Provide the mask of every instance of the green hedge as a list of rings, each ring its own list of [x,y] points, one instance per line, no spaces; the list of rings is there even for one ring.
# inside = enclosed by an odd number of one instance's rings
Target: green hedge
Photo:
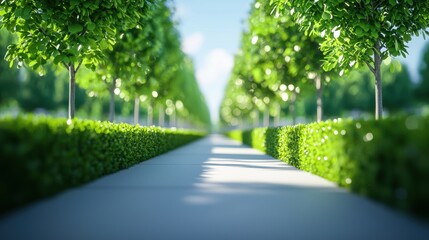
[[[64,189],[84,183],[110,173],[126,168],[202,137],[204,134],[194,131],[161,129],[157,127],[141,127],[124,124],[114,124],[106,122],[100,122],[85,120],[74,120],[68,125],[65,119],[55,119],[47,117],[21,116],[20,117],[0,119],[0,214],[13,208],[42,197],[51,195]]]
[[[226,135],[259,149],[281,160],[298,168],[321,176],[355,192],[386,203],[394,207],[428,218],[429,214],[429,117],[412,117],[395,118],[378,121],[373,120],[367,121],[337,120],[311,124],[273,128],[259,128],[242,132],[238,131],[232,131]]]

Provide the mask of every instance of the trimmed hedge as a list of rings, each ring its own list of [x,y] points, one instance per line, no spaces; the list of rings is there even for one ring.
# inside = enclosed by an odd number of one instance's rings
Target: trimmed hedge
[[[231,138],[241,141],[246,144],[259,149],[281,160],[298,168],[318,175],[332,181],[357,193],[386,203],[391,206],[428,218],[429,214],[429,117],[412,117],[393,118],[377,121],[373,120],[367,121],[337,120],[311,124],[271,128],[259,128],[242,132],[238,131],[233,131],[227,134]]]
[[[66,119],[55,119],[47,117],[21,116],[15,118],[0,119],[0,214],[31,201],[56,193],[67,188],[79,185],[102,176],[128,167],[166,152],[204,136],[204,134],[195,131],[162,129],[157,127],[141,127],[124,124],[114,124],[107,122],[100,122],[85,120],[74,120],[68,125]]]

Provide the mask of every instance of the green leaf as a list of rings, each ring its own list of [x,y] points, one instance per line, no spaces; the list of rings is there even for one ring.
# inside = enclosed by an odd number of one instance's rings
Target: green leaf
[[[64,56],[62,60],[65,64],[69,64],[70,63],[70,59],[69,58],[65,56],[65,58]]]
[[[100,44],[100,48],[103,50],[108,49],[110,45],[106,39],[102,39],[99,44]]]
[[[15,11],[15,15],[18,17],[22,17],[22,16],[23,12],[22,14],[23,10],[22,8],[17,8]]]
[[[44,44],[39,44],[38,46],[38,50],[43,52],[46,51],[46,45]]]
[[[37,62],[37,60],[35,60],[31,61],[28,65],[29,66],[32,68],[32,67],[36,66]]]
[[[330,13],[325,11],[324,13],[323,11],[322,18],[322,19],[329,20],[327,19],[331,19],[331,14]]]
[[[70,4],[71,8],[73,8],[77,6],[78,4],[79,6],[79,1],[77,0],[70,0]]]
[[[68,52],[75,56],[79,54],[78,47],[76,46],[74,46],[70,48]]]
[[[59,55],[55,56],[53,61],[55,64],[59,64],[63,59],[64,57],[62,55]]]
[[[364,33],[362,29],[358,27],[359,28],[356,28],[355,34],[359,37],[361,37],[365,34]]]
[[[15,11],[15,15],[18,17],[25,19],[29,19],[31,15],[31,9],[27,8],[17,8]]]
[[[365,24],[360,25],[366,33],[367,32],[371,29],[371,26],[369,24],[365,23]]]
[[[93,31],[96,27],[96,26],[93,22],[89,22],[87,25],[87,27],[89,31]]]
[[[406,42],[412,41],[410,40],[412,39],[410,34],[405,34],[403,37],[405,41]]]
[[[75,23],[70,25],[69,24],[68,29],[71,34],[75,34],[81,32],[83,30],[83,26],[77,23]]]
[[[375,25],[378,30],[381,26],[382,25],[378,22],[376,22]]]
[[[323,70],[326,71],[328,71],[332,69],[332,68],[331,64],[329,64],[326,62],[324,62],[322,68],[323,66]]]
[[[31,16],[31,9],[27,8],[24,8],[22,12],[21,18],[22,17],[24,19],[29,19]]]

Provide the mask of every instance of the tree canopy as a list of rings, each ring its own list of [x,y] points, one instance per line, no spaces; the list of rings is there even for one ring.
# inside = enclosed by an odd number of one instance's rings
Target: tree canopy
[[[324,70],[328,70],[336,68],[342,73],[352,67],[358,67],[362,65],[367,65],[374,75],[376,80],[376,118],[382,117],[382,82],[380,69],[381,61],[385,59],[390,55],[407,55],[407,44],[413,35],[428,34],[427,28],[429,24],[429,1],[413,0],[398,1],[394,0],[353,0],[349,1],[341,0],[319,0],[315,1],[303,0],[270,0],[280,13],[285,12],[290,13],[306,33],[312,35],[319,35],[324,38],[320,48],[325,54]]]
[[[38,1],[16,0],[12,1],[6,0],[0,3],[1,26],[18,35],[18,42],[9,46],[6,59],[12,63],[17,62],[19,67],[26,63],[31,67],[42,71],[45,64],[52,59],[55,64],[60,64],[67,68],[70,74],[69,107],[69,118],[73,118],[75,110],[75,75],[82,64],[92,68],[103,59],[103,49],[111,49],[116,41],[116,33],[123,29],[134,28],[147,14],[151,0],[116,0],[108,1],[98,0],[94,1],[76,0],[68,0],[52,1],[48,0]]]

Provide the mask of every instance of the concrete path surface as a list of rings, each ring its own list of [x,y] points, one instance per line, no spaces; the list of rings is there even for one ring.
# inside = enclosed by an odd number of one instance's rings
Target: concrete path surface
[[[0,218],[0,240],[15,239],[175,239],[261,239],[265,240],[274,239],[429,239],[429,225],[370,200],[352,194],[321,178],[296,169],[260,152],[218,135],[213,135],[130,168],[102,178],[78,188],[72,189],[13,212]]]

